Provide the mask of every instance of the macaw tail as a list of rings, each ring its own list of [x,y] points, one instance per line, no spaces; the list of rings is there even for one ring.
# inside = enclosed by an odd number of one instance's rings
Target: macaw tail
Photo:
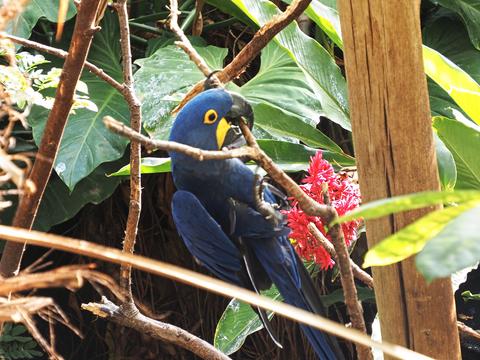
[[[286,303],[320,315],[325,316],[325,311],[311,278],[286,236],[282,236],[274,239],[256,239],[253,248],[258,259],[283,297]],[[301,328],[320,360],[331,360],[344,359],[344,355],[341,351],[335,338],[314,328],[301,324]]]

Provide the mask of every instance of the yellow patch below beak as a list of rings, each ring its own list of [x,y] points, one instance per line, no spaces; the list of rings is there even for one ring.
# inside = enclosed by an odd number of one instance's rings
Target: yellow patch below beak
[[[225,139],[226,135],[231,126],[230,125],[225,118],[222,118],[218,124],[216,131],[216,136],[218,148],[220,151]]]

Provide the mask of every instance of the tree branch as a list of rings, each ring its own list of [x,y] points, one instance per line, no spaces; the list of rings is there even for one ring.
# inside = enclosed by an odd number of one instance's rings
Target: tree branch
[[[94,23],[98,5],[98,0],[82,0],[79,7],[73,36],[68,54],[62,72],[57,90],[54,104],[48,118],[44,133],[33,168],[28,178],[35,186],[35,192],[25,188],[13,221],[14,226],[31,229],[42,197],[52,170],[69,113],[72,107],[75,89],[84,65],[96,27]],[[17,274],[26,244],[8,243],[4,248],[0,262],[0,275],[9,277]]]
[[[56,249],[94,258],[118,264],[128,264],[137,269],[174,280],[230,298],[234,297],[240,300],[298,322],[365,346],[378,348],[386,354],[399,359],[420,360],[432,360],[427,356],[417,353],[403,347],[385,342],[381,343],[374,341],[367,335],[357,330],[349,328],[323,317],[281,302],[256,294],[256,293],[211,277],[167,263],[132,254],[124,253],[120,250],[77,239],[35,231],[29,231],[24,229],[0,225],[0,238],[11,242],[22,243]]]
[[[5,38],[15,43],[23,46],[29,48],[52,55],[59,58],[66,59],[68,55],[68,52],[61,49],[56,48],[52,47],[33,41],[25,39],[8,34],[4,32],[0,32],[0,38]],[[87,61],[85,61],[84,67],[92,73],[109,84],[118,91],[123,94],[124,92],[124,86],[103,71],[103,69],[99,68],[95,65]]]
[[[141,115],[141,104],[136,95],[133,84],[132,59],[130,41],[130,33],[128,21],[127,0],[120,0],[113,5],[118,14],[120,29],[121,46],[124,84],[124,97],[128,104],[131,118],[131,127],[133,131],[140,133],[142,120]],[[132,140],[130,146],[130,196],[129,209],[125,234],[123,245],[123,251],[127,253],[133,253],[138,230],[138,226],[141,212],[141,179],[140,168],[141,146],[138,141]],[[122,288],[127,294],[127,299],[126,306],[135,307],[131,287],[131,266],[122,264],[120,270],[120,284]]]
[[[169,141],[151,139],[134,131],[127,126],[107,115],[103,120],[106,127],[110,130],[131,140],[136,140],[148,150],[160,150],[180,152],[200,161],[211,160],[219,160],[246,157],[254,158],[257,156],[255,150],[250,147],[245,147],[236,149],[217,151],[211,151],[203,150],[180,143]]]
[[[314,223],[309,223],[308,228],[310,232],[329,254],[333,258],[338,262],[337,255],[335,249],[332,244],[321,232],[315,225]],[[362,269],[350,258],[350,263],[353,273],[354,277],[366,284],[369,288],[373,289],[374,286],[373,279],[369,274]]]
[[[178,9],[178,4],[177,0],[170,0],[170,28],[176,35],[180,41],[174,43],[180,47],[188,54],[190,58],[205,76],[209,76],[211,72],[210,68],[205,61],[199,54],[192,45],[178,24],[178,16],[180,13]]]
[[[334,248],[337,255],[337,260],[340,273],[341,282],[344,294],[345,302],[353,327],[366,334],[366,328],[363,313],[363,309],[358,297],[351,266],[351,261],[345,241],[342,229],[340,223],[330,227],[328,233],[331,237]],[[331,210],[327,216],[323,218],[325,224],[331,224],[338,216],[337,212],[331,203],[328,191],[328,184],[324,183],[322,188],[323,194],[323,201]],[[356,344],[357,355],[360,360],[367,360],[374,358],[369,348]]]
[[[139,312],[130,317],[126,317],[122,308],[118,306],[103,296],[100,303],[96,303],[82,304],[82,309],[89,311],[98,316],[114,322],[122,326],[126,326],[135,330],[142,334],[147,334],[154,338],[185,348],[203,359],[224,360],[231,359],[209,343],[191,334],[183,329],[173,325],[146,317]]]
[[[53,270],[38,273],[26,274],[21,273],[17,276],[5,279],[1,277],[0,288],[0,295],[6,296],[10,293],[14,293],[33,289],[57,287],[63,287],[71,289],[82,287],[85,279],[102,285],[110,290],[118,297],[122,298],[120,293],[117,289],[118,287],[110,277],[100,272],[92,270],[96,266],[92,265],[73,265],[60,267]]]
[[[301,14],[304,12],[311,2],[311,0],[293,0],[292,2],[283,13],[275,17],[263,25],[256,33],[252,39],[223,70],[214,75],[220,83],[226,83],[230,81],[241,74],[248,65],[260,52],[276,35]],[[203,85],[204,81],[200,81],[188,92],[178,106],[174,109],[174,113],[180,109],[190,100],[203,90]],[[196,53],[195,49],[191,45],[186,48],[182,47],[192,59],[192,54]],[[199,60],[194,61],[196,65]],[[187,44],[182,40],[183,45]],[[205,74],[204,70],[200,70]]]

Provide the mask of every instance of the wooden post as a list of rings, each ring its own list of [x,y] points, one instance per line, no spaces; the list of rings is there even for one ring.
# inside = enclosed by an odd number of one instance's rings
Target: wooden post
[[[367,202],[377,199],[421,191],[439,189],[439,184],[432,131],[428,94],[422,60],[419,1],[403,0],[338,0],[344,44],[345,59],[353,133],[353,137],[363,201]],[[376,298],[379,311],[383,339],[406,346],[414,350],[438,359],[460,359],[460,348],[456,323],[455,305],[450,279],[438,280],[428,286],[416,270],[413,259],[408,259],[399,264],[373,269]],[[367,231],[369,246],[373,245],[422,216],[433,209],[425,209],[367,222]]]

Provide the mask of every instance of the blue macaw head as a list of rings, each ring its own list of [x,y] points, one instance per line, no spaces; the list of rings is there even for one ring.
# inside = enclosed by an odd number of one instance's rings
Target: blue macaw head
[[[219,150],[236,144],[241,137],[241,133],[237,125],[244,118],[250,127],[253,125],[253,112],[251,107],[247,101],[241,96],[223,89],[216,89],[205,90],[186,104],[179,113],[173,125],[169,140],[200,148],[206,150]]]

